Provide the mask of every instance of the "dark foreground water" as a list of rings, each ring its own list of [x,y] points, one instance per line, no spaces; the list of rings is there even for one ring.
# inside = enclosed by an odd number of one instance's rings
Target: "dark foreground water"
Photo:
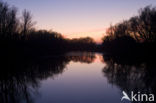
[[[117,62],[110,58],[99,53],[82,53],[68,53],[64,55],[44,57],[40,60],[35,61],[28,61],[18,60],[18,63],[13,61],[9,61],[7,65],[5,65],[6,69],[0,73],[0,103],[133,103],[127,100],[120,101],[123,95],[122,92],[125,91],[130,97],[132,90],[136,93],[141,92],[139,93],[155,94],[156,79],[155,70],[156,68],[150,63],[143,63],[129,64],[121,63]]]

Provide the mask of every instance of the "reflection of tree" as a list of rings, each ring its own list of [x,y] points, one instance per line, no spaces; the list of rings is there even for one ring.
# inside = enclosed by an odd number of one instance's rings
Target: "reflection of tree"
[[[76,61],[74,62],[81,61],[79,62],[90,63],[94,61],[95,55],[90,53],[81,53],[83,54],[78,54],[67,56],[55,56],[50,58],[35,60],[37,59],[24,60],[23,58],[13,59],[10,58],[6,60],[7,59],[3,59],[3,64],[1,61],[0,66],[1,66],[0,73],[0,103],[20,103],[23,101],[27,103],[29,103],[33,102],[33,98],[32,97],[34,93],[37,93],[40,83],[41,80],[46,79],[49,77],[55,78],[54,77],[57,75],[61,73],[63,73],[65,66],[71,61]],[[3,72],[2,70],[3,68]]]
[[[8,60],[8,63],[5,62],[5,64],[1,65],[1,68],[6,71],[1,71],[0,76],[0,103],[20,103],[23,101],[27,102],[28,103],[33,102],[33,99],[31,98],[31,94],[32,96],[34,92],[37,93],[37,88],[39,87],[40,81],[40,80],[48,78],[50,76],[54,77],[56,75],[63,72],[63,70],[68,62],[68,60],[64,57],[60,57],[58,58],[54,58],[51,60],[45,60],[43,61],[39,60],[35,62],[23,60],[23,59],[19,61],[18,59],[18,62],[14,60]]]
[[[70,52],[72,53],[68,53],[67,55],[69,59],[75,62],[89,63],[92,63],[95,59],[95,54],[91,52],[78,52],[74,53],[76,52]]]
[[[130,93],[132,91],[138,92],[139,91],[145,93],[154,93],[155,95],[156,91],[155,89],[156,83],[156,77],[155,72],[156,74],[155,65],[151,65],[154,63],[145,62],[147,63],[138,64],[134,64],[130,63],[131,64],[126,64],[125,62],[121,62],[117,61],[111,57],[105,56],[104,55],[104,60],[107,65],[106,65],[103,70],[104,74],[108,79],[108,82],[112,84],[117,86],[128,93]],[[105,58],[106,57],[106,60]]]

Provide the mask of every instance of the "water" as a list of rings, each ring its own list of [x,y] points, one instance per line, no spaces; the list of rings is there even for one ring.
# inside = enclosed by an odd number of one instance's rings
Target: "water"
[[[25,63],[18,62],[18,66],[15,63],[9,64],[12,69],[7,70],[1,73],[0,80],[0,101],[6,103],[66,103],[121,103],[121,98],[123,94],[122,93],[123,89],[129,96],[131,91],[136,91],[134,92],[140,91],[144,93],[155,93],[155,82],[156,78],[155,74],[155,70],[153,66],[145,64],[146,63],[134,65],[122,64],[115,63],[112,59],[109,59],[106,55],[106,58],[103,54],[97,53],[92,53],[86,52],[82,53],[78,52],[76,53],[68,53],[64,55],[44,57],[42,59],[35,62],[33,60]],[[125,100],[122,103],[130,103],[129,101]],[[147,68],[151,68],[148,70],[147,72]]]

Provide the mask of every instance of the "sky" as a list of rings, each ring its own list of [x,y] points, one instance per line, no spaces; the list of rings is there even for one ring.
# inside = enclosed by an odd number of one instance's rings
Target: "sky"
[[[22,10],[26,9],[31,12],[33,16],[33,20],[38,23],[34,26],[38,29],[43,29],[56,31],[62,33],[65,37],[70,38],[76,38],[89,36],[95,39],[95,41],[100,42],[102,37],[106,34],[105,33],[106,29],[111,25],[109,24],[115,24],[124,20],[126,20],[133,16],[137,15],[139,9],[144,7],[148,5],[156,6],[156,0],[1,0],[7,2],[12,6],[13,6],[17,7],[19,11],[19,15],[21,14]]]

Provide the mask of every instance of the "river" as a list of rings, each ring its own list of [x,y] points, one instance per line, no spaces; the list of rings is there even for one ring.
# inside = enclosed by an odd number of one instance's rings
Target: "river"
[[[66,54],[56,56],[52,56],[44,57],[42,59],[35,62],[15,63],[9,64],[12,69],[7,70],[1,73],[0,80],[0,101],[6,103],[132,103],[132,101],[126,100],[121,101],[122,96],[124,90],[130,97],[130,93],[133,91],[136,93],[140,92],[143,93],[155,93],[155,83],[156,79],[155,72],[153,65],[143,63],[141,64],[124,64],[113,61],[113,59],[106,56],[100,53],[82,52],[71,52]]]

